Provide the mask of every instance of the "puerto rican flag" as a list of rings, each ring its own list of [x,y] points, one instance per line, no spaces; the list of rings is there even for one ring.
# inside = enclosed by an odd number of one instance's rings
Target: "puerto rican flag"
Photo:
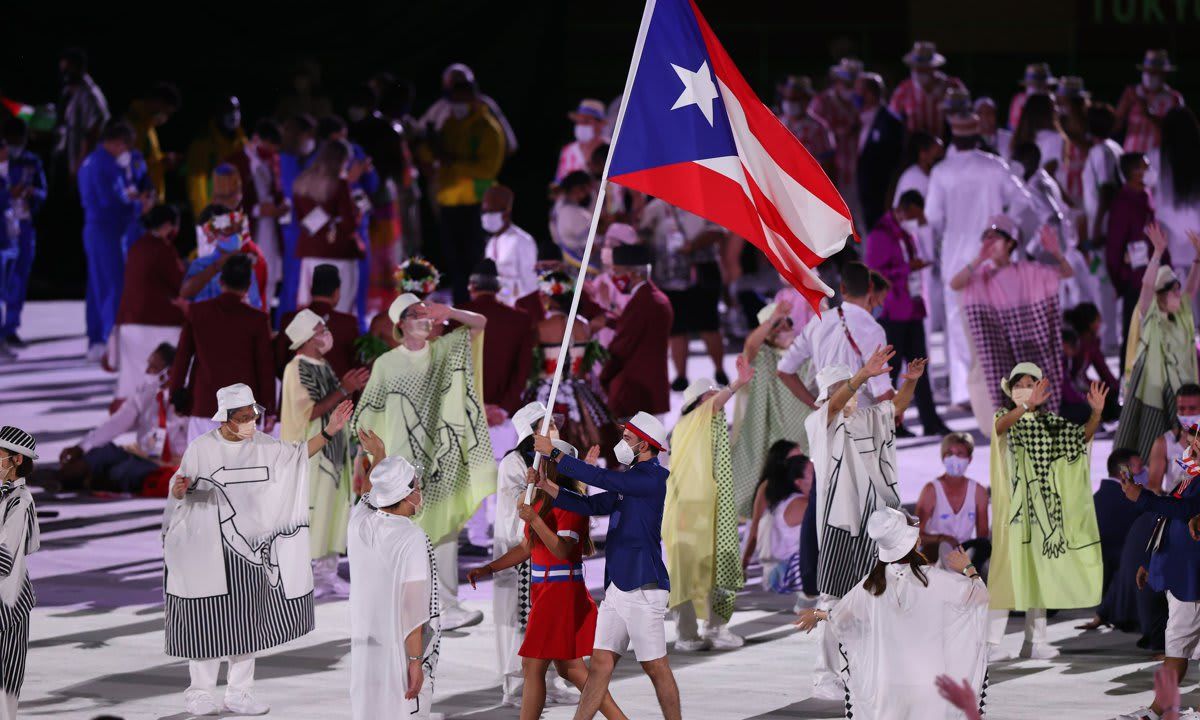
[[[610,181],[654,196],[718,224],[743,237],[763,251],[780,274],[817,309],[822,297],[834,294],[812,269],[840,250],[854,233],[849,209],[817,162],[748,86],[692,0],[647,0],[613,141],[609,170]]]

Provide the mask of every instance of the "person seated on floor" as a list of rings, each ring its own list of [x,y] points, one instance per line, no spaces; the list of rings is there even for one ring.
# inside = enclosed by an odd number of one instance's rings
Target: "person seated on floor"
[[[973,436],[964,432],[952,432],[942,439],[940,452],[945,472],[924,486],[917,501],[916,512],[920,525],[922,552],[930,561],[946,567],[940,560],[950,550],[961,547],[967,550],[976,566],[983,568],[990,554],[988,514],[989,499],[987,488],[966,476],[967,469],[971,462],[975,445]]]
[[[176,466],[186,447],[186,419],[177,415],[169,400],[167,387],[169,371],[175,356],[175,347],[163,342],[147,358],[146,375],[133,394],[103,423],[84,437],[77,445],[64,449],[60,456],[60,480],[64,487],[82,487],[86,489],[136,494],[140,492],[147,477],[161,468]],[[122,446],[115,443],[118,437],[130,431],[135,433],[135,443]]]

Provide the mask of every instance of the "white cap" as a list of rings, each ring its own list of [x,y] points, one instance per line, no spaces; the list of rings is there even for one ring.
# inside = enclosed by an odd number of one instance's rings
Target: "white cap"
[[[533,425],[545,416],[546,408],[541,402],[533,401],[516,411],[511,418],[517,437],[517,444],[519,444],[534,433]]]
[[[771,302],[764,306],[757,314],[756,318],[759,325],[765,324],[771,317],[777,309],[777,303]]]
[[[297,350],[316,334],[316,328],[324,322],[321,317],[308,309],[303,309],[298,312],[285,329],[285,334],[291,342],[289,349]]]
[[[683,394],[683,408],[687,408],[707,392],[711,390],[719,390],[720,386],[717,385],[714,380],[707,378],[701,378],[690,383],[685,390]]]
[[[411,293],[404,293],[397,297],[390,306],[388,312],[388,316],[394,325],[399,323],[402,315],[409,307],[422,301],[419,297]]]
[[[908,516],[896,509],[887,507],[874,511],[868,519],[867,532],[870,538],[878,545],[878,559],[883,562],[894,562],[900,560],[915,548],[919,533],[919,528],[909,523]]]
[[[253,406],[257,415],[261,417],[263,410],[262,406],[257,403],[250,387],[243,383],[237,383],[219,389],[216,394],[218,408],[211,420],[222,424],[228,420],[230,411],[249,406]]]
[[[625,423],[625,428],[649,442],[658,449],[662,451],[669,450],[667,442],[667,432],[662,423],[655,417],[644,411],[640,411]]]
[[[816,400],[817,403],[822,403],[829,399],[831,387],[840,381],[847,381],[853,377],[853,374],[848,366],[841,364],[836,364],[822,368],[817,374],[816,378],[819,390],[819,395]]]
[[[398,455],[384,458],[370,472],[371,489],[370,494],[372,505],[377,508],[389,507],[409,496],[415,488],[417,469],[406,459]]]
[[[560,439],[555,439],[551,441],[553,446],[565,454],[574,458],[578,458],[578,450],[572,445]]]

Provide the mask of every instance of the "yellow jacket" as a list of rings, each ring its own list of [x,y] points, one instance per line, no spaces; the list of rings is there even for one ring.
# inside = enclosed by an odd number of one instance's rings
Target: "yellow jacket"
[[[128,113],[128,120],[135,130],[135,147],[140,150],[145,160],[150,181],[155,190],[158,202],[165,202],[165,177],[164,154],[161,149],[152,115],[146,111],[144,102],[140,100],[131,101]]]
[[[451,116],[445,121],[440,132],[441,146],[454,160],[443,161],[438,170],[436,198],[439,205],[453,206],[479,204],[487,188],[494,184],[505,157],[505,143],[503,130],[483,104],[479,103],[469,115],[461,120]]]
[[[243,148],[247,139],[243,130],[239,126],[232,137],[226,137],[211,121],[208,133],[192,142],[187,151],[186,164],[186,175],[188,195],[196,217],[209,204],[211,196],[211,175],[214,168],[228,157]]]

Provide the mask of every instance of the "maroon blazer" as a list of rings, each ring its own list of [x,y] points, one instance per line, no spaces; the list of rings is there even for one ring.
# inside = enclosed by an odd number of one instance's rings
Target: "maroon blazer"
[[[363,257],[364,249],[358,236],[359,223],[358,210],[351,196],[349,184],[341,179],[333,195],[320,204],[313,198],[296,193],[293,198],[295,221],[300,229],[296,249],[296,257],[308,257],[341,259],[355,259]],[[310,233],[303,220],[319,205],[330,218],[314,235]]]
[[[323,319],[333,338],[333,347],[324,357],[339,380],[351,369],[360,365],[353,343],[358,337],[358,323],[353,315],[335,310],[328,302],[315,300],[306,307]],[[290,350],[291,342],[284,331],[298,312],[294,311],[282,315],[280,331],[275,339],[275,351],[276,373],[278,377],[282,377],[284,368],[294,355],[294,351]]]
[[[532,319],[532,324],[536,327],[537,323],[543,319],[545,312],[540,291],[536,290],[518,299],[515,303],[514,307],[527,313]],[[578,315],[590,321],[604,314],[604,309],[592,299],[590,292],[585,288],[580,299]]]
[[[250,386],[258,403],[272,416],[276,409],[274,363],[268,314],[246,304],[235,293],[224,293],[215,298],[191,304],[184,324],[171,373],[170,388],[172,395],[185,387],[190,398],[189,416],[209,418],[217,411],[216,392],[220,388],[237,383],[244,383]]]
[[[158,326],[183,326],[184,315],[183,310],[171,302],[178,298],[184,274],[183,264],[173,245],[153,235],[145,234],[130,246],[125,264],[124,283],[116,323]]]
[[[642,411],[652,414],[662,414],[670,410],[668,374],[668,338],[673,319],[673,312],[667,296],[647,280],[634,293],[616,321],[615,334],[609,346],[610,358],[604,367],[600,378],[608,393],[609,408],[614,418],[621,420]]]
[[[462,309],[483,315],[488,321],[484,335],[483,362],[483,398],[485,403],[497,405],[511,415],[521,407],[521,397],[529,378],[533,356],[534,332],[525,312],[508,306],[496,300],[493,294],[484,294],[462,305]]]
[[[280,186],[278,164],[277,157],[269,161],[265,161],[272,171],[272,198],[260,198],[251,172],[250,160],[245,149],[239,149],[223,160],[237,169],[242,182],[242,208],[253,220],[253,211],[258,204],[268,200],[277,205],[285,200]]]

